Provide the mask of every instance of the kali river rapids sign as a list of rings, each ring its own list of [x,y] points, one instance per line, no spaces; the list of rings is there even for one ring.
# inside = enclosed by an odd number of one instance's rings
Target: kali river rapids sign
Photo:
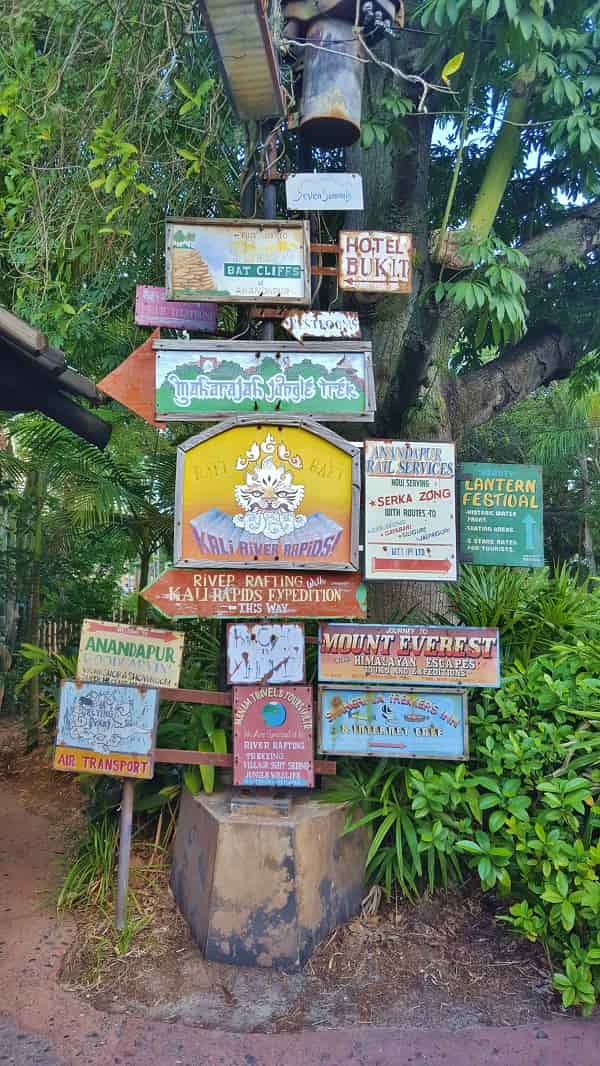
[[[361,581],[359,574],[347,574],[242,570],[224,571],[169,569],[142,592],[143,597],[168,618],[218,618],[222,619],[263,617],[302,618],[366,618],[366,587]]]
[[[225,568],[238,567],[327,570],[358,570],[358,503],[360,496],[360,469],[358,448],[321,426],[293,416],[276,421],[256,421],[242,415],[191,438],[178,448],[176,495],[175,558],[176,566]]]
[[[498,630],[492,628],[365,625],[328,623],[319,627],[319,680],[329,682],[396,684],[417,684],[480,687],[498,687],[500,683],[500,655]]]
[[[156,341],[156,416],[158,421],[181,420],[210,420],[240,413],[307,414],[332,421],[351,420],[374,420],[375,396],[370,343],[347,342],[343,346],[318,344],[231,342]]]
[[[501,465],[480,463],[461,464],[459,477],[460,497],[460,538],[461,556],[467,561],[479,564],[524,567],[543,567],[544,561],[542,471],[541,467],[516,464]]]
[[[166,220],[166,287],[168,299],[265,303],[283,303],[309,305],[311,296],[309,224],[303,221],[263,222],[245,220],[177,218]]]
[[[77,680],[96,682],[115,682],[127,684],[174,688],[178,685],[183,650],[184,634],[170,631],[87,619],[82,624],[77,670]]]
[[[365,445],[365,575],[366,579],[402,580],[457,580],[457,563],[455,501],[455,451],[454,444],[392,441],[388,440],[366,440]]]
[[[233,692],[234,785],[244,786],[295,787],[314,787],[313,720],[312,688],[308,686],[268,686],[234,687]]]
[[[57,770],[106,774],[116,776],[150,779],[153,775],[154,750],[159,702],[159,690],[138,687],[66,680],[61,684],[57,738],[53,765]]]
[[[409,758],[465,760],[468,756],[467,696],[465,691],[414,689],[394,689],[321,686],[319,690],[319,751],[330,754],[387,758]]]

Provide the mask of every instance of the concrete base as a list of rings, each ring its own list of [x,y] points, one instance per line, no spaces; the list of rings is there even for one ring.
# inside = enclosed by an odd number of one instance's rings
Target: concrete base
[[[321,803],[312,796],[295,798],[289,814],[231,813],[231,790],[193,796],[184,788],[176,833],[171,883],[178,907],[191,928],[192,936],[208,960],[243,966],[260,966],[288,970],[300,968],[323,938],[358,912],[363,894],[364,865],[369,844],[369,832],[364,828],[342,837],[346,811],[343,805]]]

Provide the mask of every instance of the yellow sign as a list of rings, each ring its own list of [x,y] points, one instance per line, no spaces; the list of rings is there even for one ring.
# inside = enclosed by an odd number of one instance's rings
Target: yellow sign
[[[356,570],[358,566],[358,505],[360,490],[360,471],[358,449],[332,432],[298,417],[271,421],[246,417],[226,422],[190,439],[179,448],[176,496],[175,565],[182,566],[303,569],[320,570]]]
[[[183,650],[184,634],[170,631],[97,620],[85,619],[82,625],[77,670],[77,678],[82,681],[118,683],[130,685],[145,685],[157,688],[174,688],[178,686]]]
[[[96,753],[66,746],[58,745],[55,749],[53,768],[57,770],[78,773],[86,772],[113,776],[149,779],[153,777],[153,759],[143,755],[125,755],[117,753]]]

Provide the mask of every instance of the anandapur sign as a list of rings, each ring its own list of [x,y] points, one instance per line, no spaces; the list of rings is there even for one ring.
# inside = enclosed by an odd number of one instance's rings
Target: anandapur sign
[[[183,649],[184,634],[170,631],[95,620],[85,619],[82,625],[77,670],[77,680],[96,682],[118,682],[127,684],[174,688],[178,685]]]

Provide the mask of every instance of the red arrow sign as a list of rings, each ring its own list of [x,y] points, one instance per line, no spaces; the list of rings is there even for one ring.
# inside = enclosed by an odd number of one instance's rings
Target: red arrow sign
[[[393,559],[375,558],[373,562],[374,571],[399,571],[422,572],[447,572],[451,569],[452,565],[451,561],[447,559],[442,560],[424,559]]]
[[[250,571],[219,571],[176,569],[168,569],[152,584],[142,591],[141,595],[166,616],[173,618],[241,618],[258,617],[366,619],[366,590],[358,574],[324,574],[304,572]]]
[[[153,341],[160,339],[160,332],[158,328],[114,370],[97,384],[100,389],[149,422],[159,428],[164,428],[164,424],[155,420],[155,353],[152,347]]]

